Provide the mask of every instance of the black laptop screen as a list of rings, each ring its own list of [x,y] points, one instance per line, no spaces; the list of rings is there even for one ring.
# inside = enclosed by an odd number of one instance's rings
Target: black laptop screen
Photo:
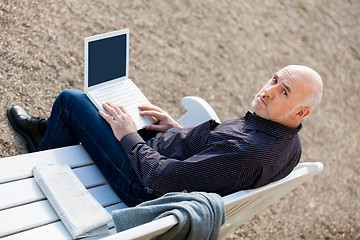
[[[90,87],[95,85],[101,83],[118,78],[126,76],[126,53],[127,39],[126,34],[98,40],[89,42],[88,47],[88,86]]]

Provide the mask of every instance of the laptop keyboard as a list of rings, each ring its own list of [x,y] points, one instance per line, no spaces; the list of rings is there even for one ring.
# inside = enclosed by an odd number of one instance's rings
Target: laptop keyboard
[[[122,83],[122,84],[106,89],[104,89],[96,95],[96,97],[101,103],[102,104],[107,102],[121,106],[123,106],[127,111],[131,111],[139,106],[139,103],[144,102],[144,101],[135,88],[130,84],[126,83]]]

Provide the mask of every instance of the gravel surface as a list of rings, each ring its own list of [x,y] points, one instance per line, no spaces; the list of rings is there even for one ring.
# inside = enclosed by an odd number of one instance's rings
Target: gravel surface
[[[235,239],[354,239],[360,236],[360,204],[359,117],[360,89],[360,0],[317,0],[271,1],[253,0],[239,1],[191,0],[176,1],[101,0],[88,1],[82,0],[40,1],[0,0],[0,158],[26,153],[24,142],[11,128],[6,118],[6,109],[12,105],[21,104],[31,115],[48,117],[54,99],[63,89],[72,88],[83,89],[83,71],[84,37],[124,28],[130,28],[130,76],[151,101],[166,110],[175,117],[179,117],[184,111],[180,106],[181,97],[195,95],[203,98],[212,105],[222,120],[241,117],[249,108],[253,97],[274,72],[289,64],[300,64],[315,68],[323,78],[325,90],[323,101],[305,122],[301,135],[303,146],[303,156],[301,161],[322,161],[325,166],[324,171],[252,218],[242,224],[230,238]]]

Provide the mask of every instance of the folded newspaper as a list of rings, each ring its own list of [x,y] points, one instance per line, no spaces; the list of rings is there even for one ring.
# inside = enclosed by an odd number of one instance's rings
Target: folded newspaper
[[[53,165],[40,165],[33,168],[33,171],[35,180],[53,207],[63,223],[71,235],[74,239],[84,237],[103,235],[108,233],[108,223],[112,220],[111,216],[95,199],[87,190],[68,165],[60,164],[55,164]]]

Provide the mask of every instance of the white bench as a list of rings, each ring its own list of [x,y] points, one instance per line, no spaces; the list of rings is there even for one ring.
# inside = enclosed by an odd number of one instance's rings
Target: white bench
[[[16,239],[71,239],[70,235],[49,203],[35,182],[32,175],[32,168],[40,164],[63,163],[68,164],[90,192],[108,212],[127,207],[112,190],[101,173],[81,145],[74,146],[4,158],[0,159],[0,238],[5,240]],[[320,163],[300,163],[290,175],[278,181],[257,189],[241,191],[224,197],[226,213],[226,223],[221,227],[220,240],[224,238],[234,231],[241,222],[251,217],[320,171],[324,166]],[[113,226],[110,230],[110,236],[93,237],[88,239],[148,239],[163,233],[178,223],[174,216],[169,216],[117,234]],[[183,126],[192,126],[212,118],[220,121],[213,109],[202,99],[195,97],[185,97],[182,102],[187,111],[179,121]]]

